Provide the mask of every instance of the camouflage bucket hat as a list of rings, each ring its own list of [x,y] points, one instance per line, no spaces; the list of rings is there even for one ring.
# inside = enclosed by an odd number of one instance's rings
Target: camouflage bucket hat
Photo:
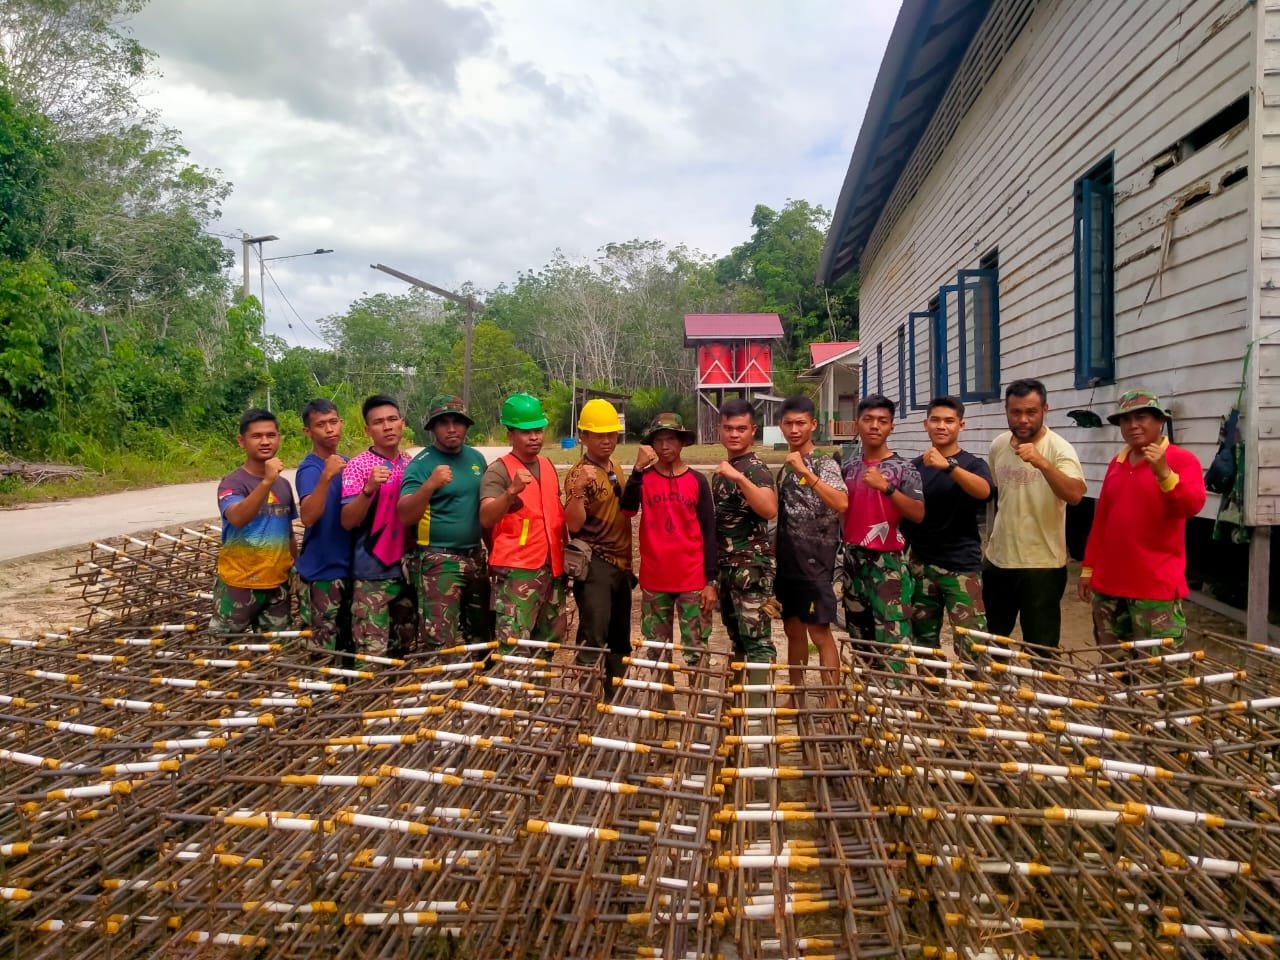
[[[1125,392],[1117,403],[1116,412],[1108,416],[1108,420],[1112,425],[1117,425],[1121,416],[1127,414],[1149,409],[1166,419],[1170,416],[1168,410],[1162,405],[1158,396],[1149,390],[1137,389]]]
[[[425,427],[429,430],[436,419],[442,416],[451,414],[460,417],[470,426],[474,424],[474,420],[467,414],[465,405],[459,397],[452,395],[441,395],[433,398],[430,402]]]
[[[658,414],[648,427],[643,438],[643,443],[650,444],[657,433],[664,431],[674,431],[685,446],[696,442],[696,436],[694,432],[685,428],[682,417],[678,413],[665,412]]]

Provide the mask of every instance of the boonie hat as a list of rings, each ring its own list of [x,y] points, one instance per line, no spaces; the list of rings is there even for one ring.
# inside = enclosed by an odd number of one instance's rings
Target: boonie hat
[[[1150,410],[1167,419],[1170,415],[1168,410],[1162,405],[1158,396],[1151,391],[1143,389],[1136,389],[1125,392],[1118,400],[1116,412],[1108,416],[1108,421],[1113,425],[1118,425],[1120,416],[1144,410]]]
[[[682,417],[678,413],[670,412],[664,412],[657,415],[649,426],[643,438],[644,444],[650,444],[657,432],[668,431],[675,432],[684,445],[695,443],[696,437],[694,432],[685,428]]]
[[[426,429],[431,428],[435,420],[445,415],[454,415],[464,420],[468,426],[474,425],[474,421],[468,414],[462,399],[454,395],[440,395],[431,399],[425,424]]]

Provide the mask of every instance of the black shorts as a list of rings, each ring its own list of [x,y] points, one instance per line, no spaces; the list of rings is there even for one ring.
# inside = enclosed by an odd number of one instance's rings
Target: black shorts
[[[798,619],[803,623],[826,625],[836,622],[836,602],[831,580],[779,579],[775,580],[775,595],[781,606],[783,619]]]

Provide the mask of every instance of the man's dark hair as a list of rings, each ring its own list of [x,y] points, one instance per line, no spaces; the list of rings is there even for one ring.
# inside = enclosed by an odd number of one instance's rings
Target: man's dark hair
[[[721,420],[745,415],[751,418],[753,424],[755,420],[755,409],[749,400],[739,398],[725,401],[720,407],[718,413]]]
[[[383,406],[393,406],[398,412],[402,412],[398,402],[391,396],[384,394],[377,394],[367,398],[362,405],[362,417],[367,422],[369,411],[375,408]]]
[[[324,398],[317,398],[309,401],[304,407],[301,413],[301,419],[304,427],[310,427],[310,419],[312,415],[336,412],[338,408],[331,400]]]
[[[1027,378],[1015,380],[1006,387],[1005,396],[1006,401],[1011,397],[1023,398],[1034,392],[1038,394],[1041,400],[1042,404],[1047,403],[1047,392],[1043,383],[1036,379]]]
[[[872,394],[865,397],[857,404],[856,417],[860,418],[863,413],[872,409],[885,409],[889,412],[890,420],[894,419],[896,407],[893,401],[882,394]]]
[[[926,412],[926,416],[936,408],[941,407],[949,409],[955,412],[960,420],[964,420],[964,404],[957,398],[950,395],[942,395],[930,399],[927,405]]]
[[[239,424],[239,435],[244,436],[248,429],[253,423],[265,421],[273,422],[278,432],[280,428],[277,416],[270,411],[260,408],[250,408],[241,416]]]
[[[807,396],[802,394],[786,398],[780,408],[779,420],[789,413],[801,413],[806,414],[816,419],[816,408],[812,400]]]

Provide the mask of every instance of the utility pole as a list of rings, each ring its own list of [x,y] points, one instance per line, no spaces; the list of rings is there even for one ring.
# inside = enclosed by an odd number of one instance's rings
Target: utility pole
[[[576,434],[576,421],[577,417],[576,400],[576,352],[572,355],[571,364],[571,408],[570,429],[571,435]]]
[[[264,235],[252,237],[245,233],[242,237],[242,257],[243,263],[242,298],[247,298],[250,294],[249,247],[256,244],[260,268],[260,308],[263,317],[261,332],[263,340],[264,368],[267,372],[265,405],[267,410],[271,412],[271,399],[269,379],[269,363],[266,356],[265,335],[265,264],[262,254],[262,243],[280,239],[275,235]]]
[[[385,273],[412,285],[426,290],[452,302],[465,307],[464,336],[463,405],[470,407],[472,338],[475,316],[478,311],[482,311],[483,305],[469,295],[464,296],[445,289],[393,268],[380,264],[371,264],[371,268]]]

